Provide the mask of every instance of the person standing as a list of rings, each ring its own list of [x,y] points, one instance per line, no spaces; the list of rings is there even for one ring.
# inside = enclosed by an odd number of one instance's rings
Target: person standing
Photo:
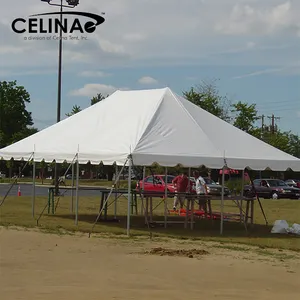
[[[195,172],[196,186],[196,192],[198,197],[199,205],[199,210],[204,210],[207,215],[207,201],[205,195],[209,194],[208,193],[207,186],[205,181],[198,171]]]
[[[174,200],[173,210],[175,210],[177,209],[178,201],[180,204],[180,208],[182,209],[184,205],[185,197],[185,195],[181,194],[180,193],[186,193],[188,187],[189,181],[189,180],[186,173],[184,172],[181,173],[181,174],[174,178],[172,182],[175,187],[175,193],[179,193],[175,195]]]

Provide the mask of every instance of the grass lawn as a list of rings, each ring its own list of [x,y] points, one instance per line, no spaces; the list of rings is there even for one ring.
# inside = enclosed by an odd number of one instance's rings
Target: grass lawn
[[[258,203],[255,203],[255,210],[254,215],[255,221],[255,225],[246,233],[243,225],[237,222],[224,222],[224,233],[221,237],[219,231],[220,225],[219,221],[214,221],[199,219],[195,218],[196,222],[194,230],[184,229],[182,224],[169,224],[167,229],[158,225],[154,228],[150,229],[154,239],[159,236],[160,238],[167,237],[182,239],[196,239],[217,241],[223,243],[238,243],[258,246],[262,248],[273,248],[294,250],[300,252],[300,238],[298,237],[283,235],[275,235],[270,233],[273,224],[275,220],[280,219],[287,220],[289,224],[300,223],[300,201],[294,200],[261,200],[270,226],[265,225],[264,219],[259,207]],[[39,222],[39,228],[45,231],[61,233],[64,231],[73,232],[78,231],[86,233],[90,232],[95,221],[99,208],[99,198],[95,197],[81,197],[79,200],[79,223],[77,227],[74,222],[75,217],[71,210],[71,197],[62,197],[59,201],[55,215],[47,214],[47,207]],[[9,196],[0,208],[0,225],[9,226],[35,227],[37,219],[47,203],[47,197],[36,197],[35,214],[35,219],[32,218],[31,211],[31,197],[22,196],[22,197]],[[100,233],[104,236],[110,236],[111,234],[122,235],[126,234],[126,223],[127,201],[124,197],[118,200],[118,218],[121,222],[98,222],[94,228],[93,232]],[[140,236],[149,236],[149,229],[145,226],[143,217],[134,215],[132,217],[132,232],[133,237]],[[154,220],[163,220],[163,202],[155,210]],[[237,213],[238,211],[233,202],[226,200],[225,212]],[[220,200],[212,201],[213,209],[219,212]],[[108,215],[113,216],[113,203],[109,208]],[[173,216],[168,218],[183,220],[183,217]],[[169,199],[169,206],[171,209],[173,199]],[[161,200],[156,198],[154,203],[158,204]],[[141,202],[138,201],[138,209],[140,212]]]

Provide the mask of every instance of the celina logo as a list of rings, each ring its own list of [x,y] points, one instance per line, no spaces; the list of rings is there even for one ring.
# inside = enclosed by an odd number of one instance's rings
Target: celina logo
[[[47,34],[59,33],[61,28],[63,33],[69,33],[71,34],[75,32],[86,33],[93,33],[98,25],[102,24],[105,20],[103,16],[97,15],[92,13],[80,12],[52,12],[50,13],[46,13],[31,15],[28,20],[21,18],[15,19],[12,23],[12,30],[16,33],[20,34],[25,33],[49,33]],[[71,21],[66,18],[62,18],[62,23],[59,18],[53,18],[45,19],[41,16],[60,15],[69,15],[82,16],[91,19],[82,24],[78,18]],[[101,14],[104,15],[104,13]]]

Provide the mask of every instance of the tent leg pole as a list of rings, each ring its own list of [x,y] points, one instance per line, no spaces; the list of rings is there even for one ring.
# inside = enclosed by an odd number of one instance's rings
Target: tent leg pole
[[[143,173],[142,186],[141,202],[141,215],[144,215],[145,211],[144,206],[144,183],[146,171],[146,167],[144,165],[143,169]]]
[[[242,174],[242,182],[241,193],[240,198],[241,196],[240,205],[240,221],[243,222],[244,222],[243,209],[242,211],[243,206],[243,202],[244,188],[244,181],[245,169],[243,169]]]
[[[168,170],[166,166],[165,171],[165,196],[163,197],[165,197],[164,201],[165,199],[164,204],[164,227],[167,228],[167,208],[168,210],[167,203],[168,196],[167,194],[168,190],[167,189],[167,174]]]
[[[221,204],[221,215],[220,232],[221,236],[223,234],[223,230],[224,214],[224,194],[225,174],[224,175],[225,171],[225,167],[223,167],[222,174],[222,187]]]
[[[127,236],[130,236],[130,222],[131,204],[131,180],[132,162],[132,158],[130,157],[128,161],[129,162],[128,179],[128,199],[127,216]]]
[[[32,215],[33,219],[35,215],[35,189],[36,173],[36,167],[35,162],[33,157],[33,177],[32,192]]]
[[[117,217],[117,199],[118,193],[117,195],[118,187],[117,189],[118,185],[118,182],[116,182],[115,187],[115,194],[114,209],[114,218],[116,221]],[[115,172],[115,180],[116,180],[118,172],[118,167],[116,163]]]
[[[72,182],[71,197],[71,213],[73,213],[74,209],[74,188],[73,190],[74,186],[74,164],[72,161]]]
[[[78,214],[79,198],[79,159],[77,154],[76,169],[76,197],[75,214],[75,225],[78,225]]]
[[[188,208],[186,209],[190,210],[191,215],[190,216],[190,228],[193,229],[194,214],[193,205],[193,200],[190,196],[191,192],[191,187],[190,183],[191,173],[191,169],[189,166],[188,173],[188,177],[189,181],[188,182],[188,194],[187,198]]]

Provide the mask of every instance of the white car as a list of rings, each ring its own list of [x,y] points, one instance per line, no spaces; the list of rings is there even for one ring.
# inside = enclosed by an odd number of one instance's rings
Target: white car
[[[4,173],[0,172],[0,179],[2,179],[6,178],[6,175]]]

